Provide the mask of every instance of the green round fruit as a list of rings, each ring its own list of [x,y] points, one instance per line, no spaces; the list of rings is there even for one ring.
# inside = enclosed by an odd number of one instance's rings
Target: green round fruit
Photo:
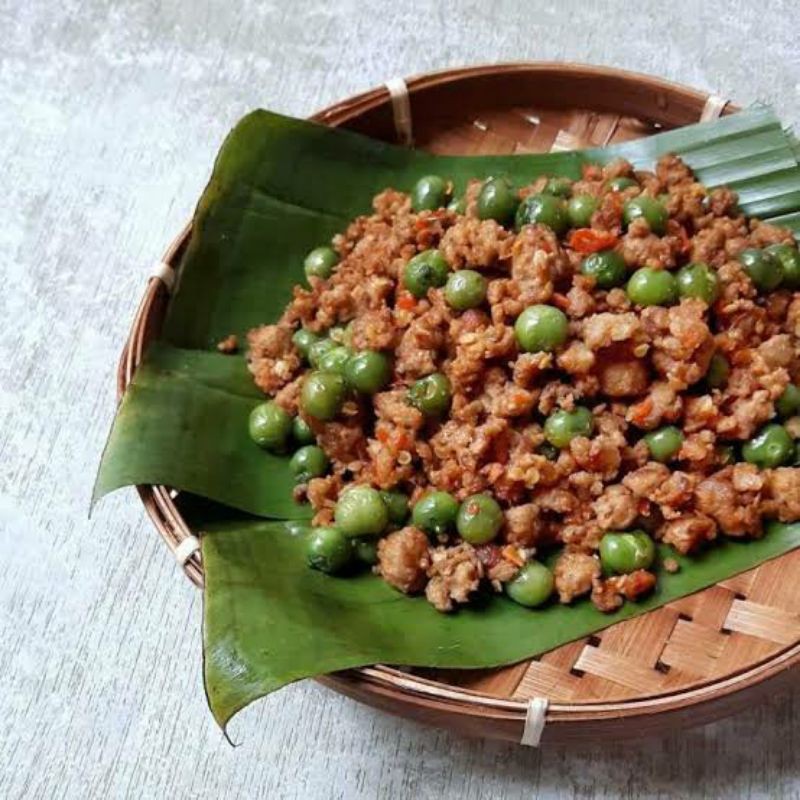
[[[629,299],[634,303],[641,306],[647,306],[658,305],[662,306],[669,305],[677,301],[678,297],[678,286],[675,277],[668,271],[649,268],[640,268],[632,275],[627,284],[626,291]]]
[[[307,542],[306,551],[308,564],[313,568],[329,574],[335,574],[341,572],[352,562],[353,550],[351,542],[343,535],[341,531],[333,527],[320,527],[312,530]]]
[[[310,349],[312,345],[319,341],[321,337],[314,333],[303,328],[299,328],[292,336],[292,343],[305,359],[308,359]]]
[[[653,234],[662,235],[666,230],[666,224],[669,218],[668,212],[664,204],[656,199],[643,195],[627,200],[623,208],[623,219],[626,225],[630,225],[635,219],[644,219]]]
[[[451,399],[451,393],[450,384],[446,376],[441,373],[434,373],[414,382],[407,392],[407,402],[429,417],[441,417],[449,410]]]
[[[678,428],[674,426],[666,426],[645,435],[644,440],[649,450],[651,458],[662,463],[668,462],[672,457],[678,453],[683,443],[684,437],[682,431]]]
[[[783,280],[784,275],[782,262],[770,252],[754,248],[750,248],[742,251],[739,255],[739,260],[744,270],[759,291],[768,292],[778,288]]]
[[[340,344],[326,350],[323,355],[319,357],[316,367],[323,372],[332,372],[341,375],[345,374],[346,367],[352,355],[351,351]]]
[[[581,265],[581,273],[594,279],[596,286],[601,289],[610,289],[620,285],[624,282],[627,273],[624,259],[619,253],[613,250],[605,250],[593,253],[585,258]]]
[[[353,553],[358,561],[369,566],[373,566],[378,563],[377,541],[373,538],[366,538],[362,539],[352,539]]]
[[[336,342],[329,338],[319,338],[311,343],[308,349],[307,359],[309,363],[313,368],[318,369],[322,359],[325,354],[339,346]]]
[[[447,204],[449,197],[448,183],[441,177],[437,175],[428,175],[419,179],[415,185],[411,194],[413,210],[418,212],[424,210],[435,210],[443,207]]]
[[[294,477],[296,483],[306,483],[313,478],[319,477],[325,474],[329,465],[328,457],[322,449],[316,445],[307,445],[297,450],[291,459],[289,465],[290,470]]]
[[[620,176],[609,180],[606,187],[611,191],[619,192],[631,187],[638,186],[637,181],[629,177]]]
[[[486,494],[475,494],[467,498],[460,505],[456,519],[456,525],[458,532],[465,541],[473,545],[485,544],[493,540],[498,534],[503,523],[503,511],[495,499]]]
[[[523,566],[512,580],[505,584],[505,592],[511,600],[521,605],[531,608],[541,606],[551,597],[554,587],[554,578],[549,569],[543,564],[534,560],[528,562]]]
[[[693,263],[685,266],[678,271],[676,278],[680,297],[685,298],[695,298],[703,300],[707,305],[711,305],[718,299],[720,291],[719,281],[716,272],[705,263]]]
[[[321,421],[329,421],[336,417],[340,410],[346,397],[346,384],[344,379],[341,375],[331,372],[312,372],[306,378],[302,386],[300,400],[301,407],[305,414]]]
[[[773,423],[767,425],[758,432],[756,436],[744,443],[742,447],[742,456],[744,460],[761,468],[774,468],[786,463],[792,458],[795,448],[794,442],[786,429],[781,425]]]
[[[518,232],[526,225],[531,224],[542,224],[548,226],[557,235],[561,235],[567,231],[570,225],[566,204],[563,199],[544,193],[528,195],[520,204],[515,214],[515,227]]]
[[[443,255],[437,250],[425,250],[412,258],[405,266],[403,272],[403,285],[412,295],[418,299],[425,297],[430,289],[441,287],[446,283],[449,272],[449,267]]]
[[[483,184],[477,200],[477,213],[480,220],[492,219],[503,225],[507,225],[513,218],[519,203],[518,195],[508,180],[504,178],[490,178]]]
[[[375,489],[368,486],[358,485],[346,490],[340,495],[334,511],[334,520],[337,527],[348,537],[355,537],[379,535],[384,531],[388,524],[389,520],[388,510],[379,492]]]
[[[578,437],[590,437],[594,429],[594,421],[591,411],[583,406],[576,406],[572,411],[558,410],[549,415],[544,426],[544,433],[548,442],[555,447],[563,449],[568,446],[572,439]]]
[[[572,193],[572,182],[569,178],[563,177],[551,177],[548,181],[544,189],[544,193],[563,198],[569,198]]]
[[[459,504],[451,494],[443,491],[434,491],[422,497],[413,507],[411,519],[413,526],[432,536],[440,536],[448,534],[455,528],[456,520],[459,510]]]
[[[709,387],[714,388],[722,388],[727,382],[730,371],[730,364],[727,358],[720,353],[714,353],[710,361],[706,376],[706,381]]]
[[[480,306],[486,298],[488,284],[486,280],[479,272],[472,270],[460,270],[450,274],[444,289],[445,299],[454,310],[462,311]]]
[[[331,247],[326,246],[316,248],[308,253],[304,262],[304,267],[305,273],[308,278],[314,277],[322,279],[327,279],[332,275],[334,268],[339,263],[339,256]]]
[[[797,414],[800,410],[800,387],[790,383],[775,403],[777,414],[783,418],[788,418]]]
[[[574,228],[585,228],[590,226],[592,216],[598,208],[599,204],[597,199],[590,195],[578,195],[569,200],[567,207],[567,212],[570,224]]]
[[[378,351],[366,350],[353,355],[349,360],[345,368],[345,376],[349,385],[356,390],[364,394],[374,394],[384,388],[389,382],[391,378],[391,362],[386,355]]]
[[[315,435],[308,423],[299,415],[293,418],[292,427],[292,435],[296,443],[300,445],[314,444],[317,441]]]
[[[527,352],[553,351],[565,342],[568,334],[568,320],[565,314],[559,309],[553,306],[540,304],[525,308],[517,319],[514,326],[515,336],[520,347]]]
[[[796,245],[794,246],[784,243],[770,245],[766,249],[767,254],[768,253],[780,263],[783,273],[783,279],[782,284],[787,288],[794,290],[800,289],[800,254]]]
[[[251,412],[249,418],[249,433],[252,440],[261,447],[272,452],[280,453],[285,451],[292,428],[292,417],[282,408],[273,401],[267,401],[256,406]]]
[[[405,524],[409,514],[409,498],[407,494],[397,490],[385,490],[380,492],[382,498],[387,508],[389,521],[392,525],[399,526]]]
[[[601,540],[599,549],[601,564],[606,574],[628,574],[640,569],[646,569],[651,566],[655,558],[656,552],[655,543],[648,534],[640,530],[626,532],[607,532]]]

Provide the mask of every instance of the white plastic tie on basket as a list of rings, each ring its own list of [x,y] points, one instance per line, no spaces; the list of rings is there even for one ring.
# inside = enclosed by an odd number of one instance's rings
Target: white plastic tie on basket
[[[538,747],[540,742],[545,725],[547,712],[549,703],[548,699],[540,697],[534,697],[529,700],[528,703],[524,728],[520,743],[525,746]]]
[[[402,144],[409,147],[413,145],[413,129],[409,94],[406,82],[401,78],[394,78],[386,81],[385,86],[389,92],[392,105],[394,123],[397,136]]]
[[[161,280],[164,284],[168,292],[172,292],[175,283],[176,275],[175,271],[170,265],[162,261],[157,264],[152,273],[151,277]]]
[[[713,94],[708,96],[700,117],[700,122],[705,122],[717,119],[721,114],[729,100]]]
[[[175,558],[181,566],[184,566],[189,559],[197,552],[200,550],[200,541],[194,536],[190,535],[181,541],[174,551]]]

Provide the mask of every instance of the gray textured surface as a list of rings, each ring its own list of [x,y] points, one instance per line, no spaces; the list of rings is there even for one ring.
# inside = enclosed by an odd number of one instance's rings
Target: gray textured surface
[[[638,69],[724,93],[741,101],[772,101],[787,123],[800,123],[800,50],[796,45],[796,2],[678,2],[462,2],[451,10],[424,2],[363,3],[143,0],[118,3],[36,0],[0,0],[0,271],[0,565],[0,798],[180,797],[491,797],[800,796],[800,757],[795,739],[800,694],[780,697],[733,720],[637,746],[535,752],[498,744],[467,741],[380,715],[309,683],[294,686],[247,710],[231,727],[240,748],[229,748],[206,711],[202,692],[199,630],[200,600],[163,549],[130,490],[105,501],[90,522],[85,517],[91,482],[113,408],[113,366],[150,266],[192,210],[221,138],[240,114],[259,104],[299,116],[390,77],[460,63],[531,58],[578,60]]]

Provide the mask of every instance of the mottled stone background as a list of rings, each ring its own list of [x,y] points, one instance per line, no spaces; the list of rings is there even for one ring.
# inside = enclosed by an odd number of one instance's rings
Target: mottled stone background
[[[0,0],[0,491],[0,796],[12,798],[201,797],[399,798],[662,797],[800,796],[796,723],[800,717],[800,695],[777,697],[741,716],[703,729],[637,745],[538,751],[453,737],[373,712],[306,681],[249,708],[231,727],[240,748],[228,747],[205,707],[201,682],[200,597],[180,575],[130,490],[111,497],[87,520],[91,482],[114,407],[114,364],[151,265],[191,212],[223,135],[240,115],[257,105],[300,115],[395,76],[472,62],[530,59],[577,60],[637,69],[722,93],[743,102],[771,101],[788,125],[800,122],[797,1],[773,2],[594,2],[587,0],[496,2],[258,2],[254,0],[128,0],[124,2]]]

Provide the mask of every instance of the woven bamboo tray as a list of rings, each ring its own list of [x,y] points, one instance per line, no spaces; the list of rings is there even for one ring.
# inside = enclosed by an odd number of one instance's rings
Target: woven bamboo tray
[[[520,741],[532,698],[547,699],[543,742],[636,738],[677,727],[707,722],[745,708],[794,678],[800,652],[800,552],[796,551],[710,588],[523,663],[498,670],[409,672],[378,666],[325,676],[323,683],[347,695],[387,711],[471,735]],[[458,69],[416,77],[403,84],[374,89],[319,112],[312,119],[390,141],[413,139],[416,147],[447,154],[520,153],[601,145],[639,137],[737,110],[718,98],[654,78],[610,69],[568,64],[531,63]],[[169,247],[140,304],[118,370],[118,392],[121,397],[131,380],[148,342],[157,334],[164,316],[169,289],[163,265],[176,266],[189,233],[188,225]],[[202,587],[203,573],[196,539],[173,503],[176,492],[164,486],[138,486],[147,513],[193,583]]]

